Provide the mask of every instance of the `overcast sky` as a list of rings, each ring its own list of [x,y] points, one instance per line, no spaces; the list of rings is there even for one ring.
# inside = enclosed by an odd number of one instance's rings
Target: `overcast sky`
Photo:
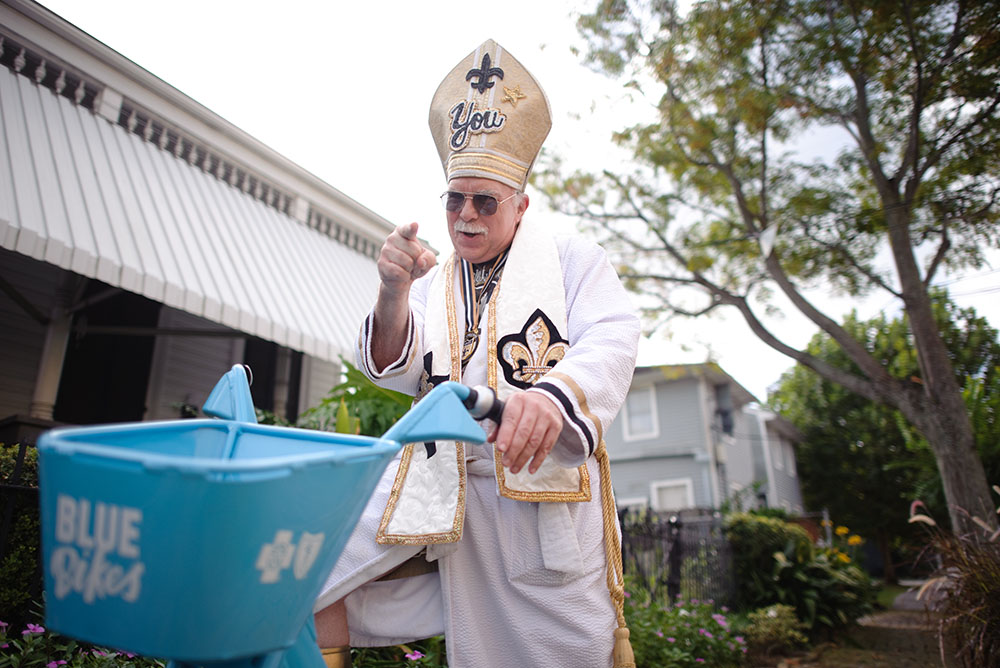
[[[417,221],[422,235],[442,251],[449,247],[438,195],[444,190],[443,172],[427,126],[428,104],[438,84],[457,62],[487,38],[495,39],[541,81],[553,110],[553,127],[545,147],[575,167],[598,169],[617,158],[610,146],[609,135],[643,113],[611,82],[585,68],[569,48],[579,42],[571,12],[595,3],[560,0],[514,0],[470,3],[426,1],[337,2],[317,0],[139,0],[41,0],[46,7],[394,224]],[[678,324],[670,341],[659,335],[641,344],[640,365],[705,362],[709,349],[722,368],[763,402],[767,390],[793,362],[759,342],[737,315]],[[1000,273],[986,269],[978,279],[964,279],[949,286],[962,304],[972,304],[996,326],[1000,323]],[[783,320],[772,321],[779,337],[796,346],[804,345],[817,328],[791,313]],[[549,212],[540,195],[533,198],[529,214],[548,218],[557,232],[572,232],[574,224]],[[894,314],[899,306],[885,296],[860,305],[864,317],[883,309]],[[838,320],[854,304],[841,301],[825,303],[829,315]]]

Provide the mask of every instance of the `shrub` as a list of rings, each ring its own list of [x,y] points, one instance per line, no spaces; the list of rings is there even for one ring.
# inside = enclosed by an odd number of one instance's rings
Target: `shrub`
[[[732,548],[733,566],[736,575],[737,597],[736,603],[741,609],[750,610],[781,602],[776,596],[773,580],[776,553],[794,554],[798,557],[805,557],[811,554],[812,546],[809,534],[801,527],[773,518],[747,513],[735,513],[725,517],[725,532]]]
[[[807,626],[796,617],[795,609],[787,605],[777,604],[749,613],[747,625],[744,632],[750,657],[754,659],[785,654],[807,644],[808,639],[803,632]]]
[[[762,608],[777,603],[785,604],[794,608],[799,619],[814,633],[824,629],[836,629],[853,623],[856,619],[872,610],[875,597],[875,589],[866,573],[854,562],[849,553],[838,546],[821,549],[814,548],[806,531],[801,527],[770,518],[741,514],[727,517],[727,534],[731,542],[740,604],[746,609]]]
[[[857,619],[873,610],[876,596],[876,589],[866,572],[851,560],[843,561],[844,553],[820,550],[804,556],[791,553],[776,553],[772,580],[776,602],[793,606],[798,617],[813,634],[823,630],[833,630],[853,624]]]
[[[627,597],[625,604],[625,613],[630,629],[630,640],[638,668],[661,668],[665,666],[680,668],[693,668],[708,666],[724,668],[743,665],[746,641],[739,635],[726,608],[715,609],[711,602],[694,600],[679,601],[673,605],[654,598],[648,588],[626,576]]]
[[[981,530],[967,535],[955,535],[943,530],[928,516],[917,512],[922,504],[918,501],[911,505],[911,522],[921,522],[929,527],[930,537],[928,549],[940,562],[940,567],[917,594],[921,599],[930,588],[939,588],[945,593],[937,609],[942,615],[941,640],[954,648],[955,657],[964,668],[1000,665],[1000,591],[1000,530],[996,530],[979,517],[971,518]],[[1000,495],[1000,486],[993,486],[994,490]]]
[[[357,666],[363,666],[367,668],[398,668],[402,667],[441,668],[447,668],[445,640],[443,635],[434,637],[403,645],[375,648],[352,648],[352,665]]]
[[[0,559],[0,608],[7,622],[20,626],[31,619],[31,600],[41,595],[41,567],[40,530],[37,497],[30,489],[5,492],[4,501],[0,508],[5,509],[9,503],[12,519],[4,553]],[[8,445],[0,444],[0,484],[13,484],[25,488],[38,488],[37,450],[33,447],[26,448],[18,479],[14,481],[13,476],[20,448],[18,444]]]
[[[0,621],[0,668],[24,668],[35,666],[49,668],[59,668],[63,666],[67,668],[162,668],[164,664],[157,660],[139,657],[130,653],[93,647],[59,635],[48,632],[44,627],[29,622],[21,632],[14,631],[7,623]]]

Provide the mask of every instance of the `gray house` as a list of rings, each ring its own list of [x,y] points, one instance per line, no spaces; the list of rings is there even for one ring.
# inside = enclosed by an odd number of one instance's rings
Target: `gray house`
[[[339,378],[339,356],[351,357],[358,325],[373,301],[377,286],[376,254],[390,223],[32,0],[0,0],[0,323],[0,427],[12,421],[87,423],[179,417],[186,406],[200,406],[218,378],[235,363],[248,363],[254,372],[254,403],[288,417],[315,403]]]
[[[624,407],[605,437],[611,462],[612,479],[618,506],[646,506],[663,511],[693,508],[718,508],[728,500],[746,507],[762,505],[781,507],[798,514],[804,511],[795,466],[795,430],[786,420],[757,406],[757,399],[715,363],[637,367]]]

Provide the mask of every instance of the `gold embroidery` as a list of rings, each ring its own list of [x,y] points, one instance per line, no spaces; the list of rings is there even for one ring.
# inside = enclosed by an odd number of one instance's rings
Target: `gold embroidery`
[[[455,297],[454,272],[456,255],[452,254],[444,268],[444,279],[446,302],[446,311],[448,323],[448,335],[451,363],[450,369],[451,379],[459,383],[461,371],[461,343],[458,331]]]
[[[553,365],[564,358],[569,346],[563,341],[552,341],[553,334],[545,317],[539,315],[525,327],[523,340],[512,340],[505,343],[500,353],[509,369],[513,369],[512,377],[516,381],[532,385],[538,382],[550,369]]]
[[[525,99],[527,96],[521,92],[520,85],[510,88],[503,86],[504,94],[501,98],[501,102],[510,102],[516,109],[519,99]]]
[[[405,446],[398,470],[376,536],[376,542],[380,544],[422,544],[455,542],[461,539],[464,521],[466,490],[465,445],[461,442],[456,442],[456,464],[459,476],[459,486],[456,512],[450,531],[430,534],[386,534],[390,519],[393,515],[407,475],[412,458],[413,445]],[[453,254],[443,269],[446,288],[446,306],[451,364],[451,380],[460,381],[461,368],[454,294],[454,271],[455,257]]]
[[[392,534],[386,533],[390,518],[402,489],[406,474],[412,457],[413,444],[406,446],[390,495],[376,538],[377,544],[401,544],[406,545],[456,542],[461,539],[464,521],[466,490],[465,447],[463,442],[456,442],[456,462],[459,474],[459,488],[458,503],[451,530],[445,532],[425,534]]]
[[[538,502],[586,502],[591,500],[589,471],[586,464],[580,465],[577,470],[579,475],[579,488],[575,491],[527,491],[511,489],[507,484],[506,471],[502,464],[502,454],[494,447],[494,458],[495,472],[501,496],[517,501]],[[490,351],[497,351],[497,308],[501,300],[502,275],[489,306],[488,346]],[[489,387],[496,391],[498,390],[498,356],[491,353],[488,357],[487,372],[487,380]],[[565,354],[564,350],[559,359]],[[559,344],[567,348],[565,344]]]
[[[575,396],[581,412],[594,424],[597,431],[597,442],[603,442],[603,427],[601,421],[590,411],[586,396],[581,388],[574,379],[567,375],[557,371],[551,374],[550,378],[561,380],[564,383],[572,390]]]

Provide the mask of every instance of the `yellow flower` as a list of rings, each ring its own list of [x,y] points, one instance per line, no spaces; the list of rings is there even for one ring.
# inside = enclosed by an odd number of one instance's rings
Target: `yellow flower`
[[[833,526],[833,522],[831,520],[825,519],[821,521],[821,526],[825,527],[829,526]]]
[[[844,563],[850,563],[851,559],[850,558],[847,554],[840,552],[838,552],[837,557],[839,559]]]
[[[863,543],[863,539],[857,535],[853,535],[848,538],[848,545],[853,546],[861,545]]]
[[[839,536],[846,536],[851,531],[845,526],[839,526],[835,528],[835,533]]]

